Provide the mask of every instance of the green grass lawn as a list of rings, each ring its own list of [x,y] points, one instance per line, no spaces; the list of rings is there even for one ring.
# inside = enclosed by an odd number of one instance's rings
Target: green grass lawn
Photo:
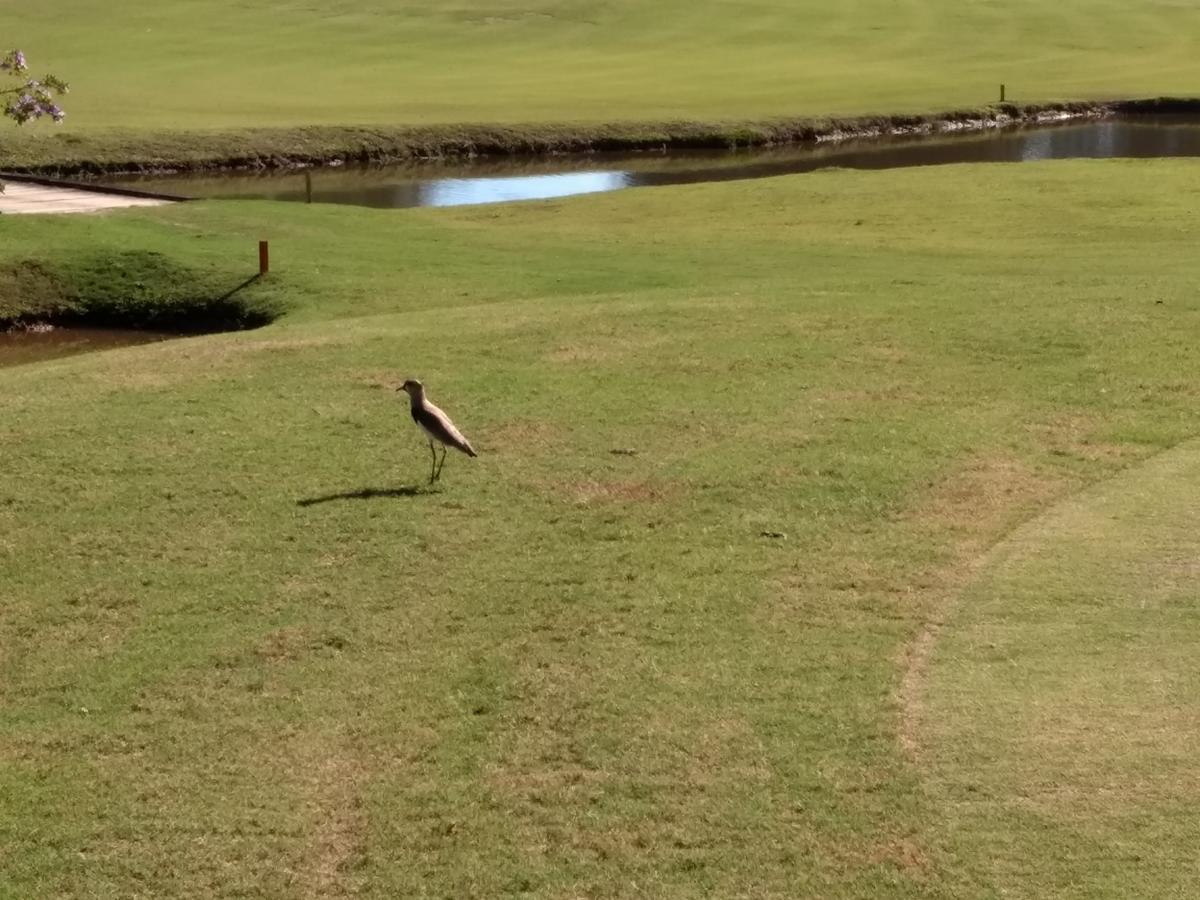
[[[272,240],[274,272],[246,296],[289,311],[272,326],[0,370],[0,897],[709,897],[933,898],[1185,896],[1195,882],[1195,736],[1194,456],[1158,456],[1197,434],[1197,162],[1073,163],[853,172],[631,192],[498,207],[398,211],[214,201],[95,217],[0,218],[0,255],[6,272],[40,261],[154,252],[210,284],[251,274],[259,237]],[[393,386],[420,376],[481,453],[449,458],[440,487],[427,491],[428,457]]]
[[[74,83],[65,135],[117,128],[157,131],[265,126],[697,120],[736,120],[838,114],[921,112],[986,105],[997,100],[999,82],[1010,85],[1009,96],[1023,102],[1197,93],[1197,49],[1200,12],[1192,4],[1154,0],[1067,0],[1049,5],[1039,0],[961,3],[954,0],[876,0],[807,2],[702,0],[545,0],[541,3],[360,0],[317,4],[292,0],[261,4],[216,0],[144,4],[114,17],[111,6],[94,0],[64,0],[51,5],[30,5],[4,39],[19,43],[32,59]]]

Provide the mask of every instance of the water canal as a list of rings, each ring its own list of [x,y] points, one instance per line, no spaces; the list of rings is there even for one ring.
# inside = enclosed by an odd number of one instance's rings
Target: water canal
[[[86,352],[157,342],[177,335],[131,329],[56,327],[31,330],[15,329],[9,332],[0,330],[0,367],[19,365],[74,355]]]
[[[106,184],[192,197],[325,202],[381,208],[437,207],[551,198],[640,187],[724,181],[805,173],[827,168],[882,169],[961,163],[1010,163],[1073,158],[1137,158],[1200,157],[1200,119],[1182,116],[1142,116],[932,137],[883,138],[793,147],[734,151],[673,151],[669,153],[609,154],[531,158],[480,158],[473,160],[430,161],[391,166],[341,166],[299,171],[240,172],[197,176],[130,176],[106,178]]]

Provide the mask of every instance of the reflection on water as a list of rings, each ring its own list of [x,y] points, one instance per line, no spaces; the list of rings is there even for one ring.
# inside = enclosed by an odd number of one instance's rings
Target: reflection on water
[[[824,168],[882,169],[958,163],[1015,162],[1073,158],[1136,158],[1200,156],[1200,121],[1182,116],[1159,116],[993,131],[981,134],[873,140],[775,149],[732,151],[686,151],[663,154],[598,154],[583,156],[418,163],[383,167],[344,167],[276,173],[243,173],[193,177],[167,176],[110,178],[108,183],[193,197],[252,198],[336,203],[387,208],[464,205],[557,197],[635,187],[733,180],[809,172]]]
[[[424,183],[420,188],[421,206],[447,206],[549,198],[616,190],[630,185],[630,174],[622,171],[608,171],[543,175],[482,178],[458,178],[438,179]]]
[[[156,342],[174,336],[156,332],[97,328],[55,328],[51,330],[0,332],[0,367],[11,366],[68,356],[91,351]]]

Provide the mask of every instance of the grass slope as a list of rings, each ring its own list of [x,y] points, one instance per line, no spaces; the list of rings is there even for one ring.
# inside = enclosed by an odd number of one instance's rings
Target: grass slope
[[[0,327],[34,323],[64,323],[201,333],[262,325],[276,317],[276,310],[248,299],[248,289],[257,281],[257,274],[248,278],[228,263],[198,268],[183,265],[163,254],[139,249],[100,251],[92,255],[62,251],[48,254],[39,249],[30,258],[10,260],[0,266]]]
[[[199,338],[0,371],[0,897],[342,896],[989,897],[988,845],[944,826],[971,811],[959,793],[929,789],[927,765],[905,748],[938,746],[903,690],[914,642],[994,541],[1050,503],[1196,434],[1200,420],[1190,366],[1200,322],[1195,289],[1196,163],[1083,163],[848,173],[627,193],[510,206],[397,212],[228,202],[199,203],[93,218],[1,219],[2,255],[153,252],[193,268],[254,263],[254,240],[271,238],[276,269],[252,296],[291,311],[263,331]],[[427,456],[391,386],[420,375],[482,454],[449,459],[440,489],[424,490]],[[1006,875],[1007,888],[1028,895],[1046,880],[1031,866]],[[1140,871],[1111,868],[1112,896],[1137,894]],[[1186,630],[1162,630],[1163,658],[1191,646]],[[1021,787],[1024,769],[997,767],[995,791]],[[1151,812],[1160,801],[1131,792],[1121,803]],[[1074,833],[1053,835],[1063,855],[1079,851]],[[966,717],[953,737],[979,753]]]
[[[7,40],[20,42],[31,58],[72,81],[69,134],[116,128],[159,130],[264,126],[746,119],[790,115],[918,112],[979,106],[996,100],[1000,81],[1021,101],[1194,93],[1198,69],[1194,43],[1200,12],[1189,4],[1144,0],[1064,0],[1051,6],[1037,0],[962,4],[949,0],[783,2],[565,0],[426,3],[409,0],[373,0],[316,4],[289,0],[260,5],[221,0],[183,0],[142,6],[118,17],[97,0],[67,0],[28,8]]]

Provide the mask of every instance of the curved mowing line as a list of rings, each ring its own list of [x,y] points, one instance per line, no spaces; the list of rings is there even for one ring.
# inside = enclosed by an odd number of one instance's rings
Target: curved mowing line
[[[897,693],[900,720],[898,738],[904,750],[914,758],[922,756],[922,722],[926,714],[924,702],[932,657],[944,629],[955,618],[964,596],[1005,562],[1027,538],[1029,533],[1038,531],[1063,510],[1088,499],[1106,486],[1115,483],[1149,467],[1162,458],[1188,446],[1189,441],[1156,454],[1100,483],[1087,485],[1046,507],[1031,518],[1016,525],[985,552],[965,562],[959,584],[935,610],[903,653],[902,665],[904,670]]]
[[[928,689],[927,681],[934,652],[943,631],[958,614],[963,598],[1005,564],[1029,540],[1028,535],[1043,533],[1049,523],[1076,504],[1087,503],[1104,489],[1151,467],[1158,461],[1192,445],[1191,440],[1157,453],[1101,482],[1086,485],[1053,503],[1030,518],[1016,525],[986,551],[964,563],[958,585],[925,623],[903,654],[904,671],[897,694],[900,707],[900,723],[898,738],[903,748],[914,758],[922,754],[921,721],[925,715],[924,697]],[[1197,452],[1200,452],[1200,442],[1196,442]]]
[[[947,612],[948,627],[927,629],[919,639],[906,698],[923,738],[920,749],[929,792],[940,804],[942,824],[931,842],[963,865],[964,878],[1023,896],[1059,896],[1069,888],[1083,895],[1165,896],[1182,885],[1183,865],[1200,834],[1193,808],[1200,797],[1200,768],[1193,755],[1200,738],[1200,673],[1195,665],[1200,633],[1200,440],[1191,440],[1052,506],[993,548],[979,572]]]

